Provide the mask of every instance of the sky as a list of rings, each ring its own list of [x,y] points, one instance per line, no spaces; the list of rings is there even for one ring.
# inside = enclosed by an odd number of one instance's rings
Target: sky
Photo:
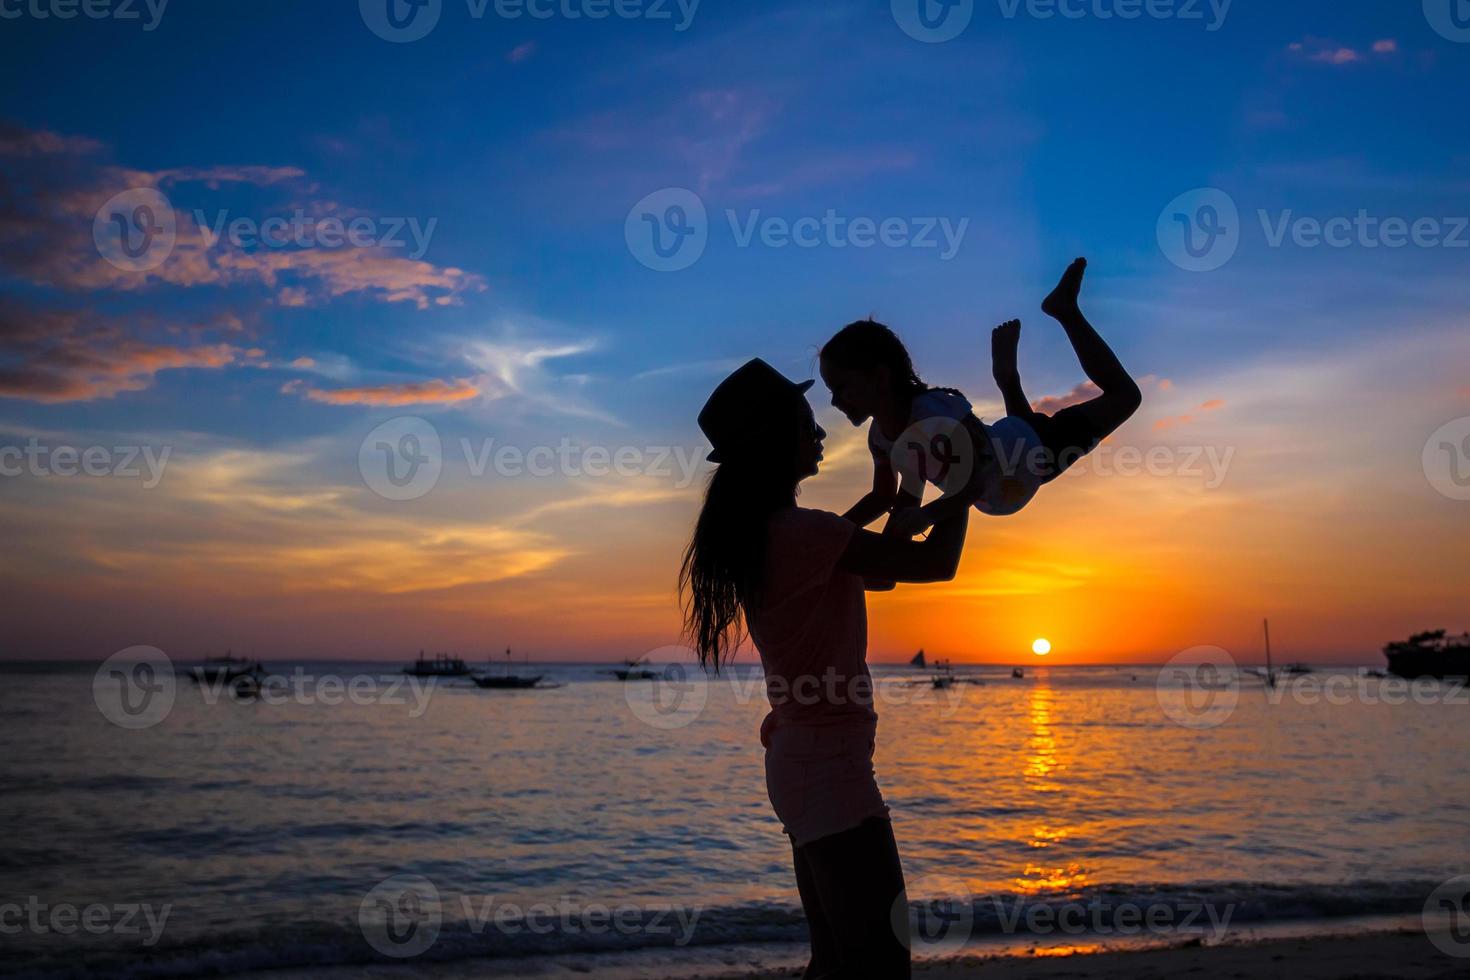
[[[1280,658],[1373,664],[1383,643],[1423,628],[1470,629],[1470,332],[1470,143],[1457,96],[1470,82],[1470,31],[1445,1],[1008,0],[779,3],[754,0],[360,0],[213,2],[0,0],[0,522],[6,658],[98,658],[140,644],[186,659],[232,649],[262,656],[408,659],[421,648],[480,656],[507,646],[542,659],[617,659],[679,643],[676,571],[709,469],[694,415],[724,372],[757,355],[797,378],[813,377],[817,347],[845,322],[872,314],[900,332],[927,382],[964,389],[983,419],[1004,414],[989,368],[988,328],[1020,316],[1026,391],[1045,409],[1085,395],[1079,365],[1039,302],[1074,255],[1091,260],[1083,307],[1144,386],[1144,408],[1096,454],[1011,519],[975,518],[957,580],[869,598],[872,660],[900,660],[917,648],[961,661],[1020,662],[1046,636],[1056,663],[1156,662],[1203,644],[1258,663],[1265,616]],[[824,472],[803,487],[802,505],[844,511],[871,477],[863,434],[831,410],[820,382],[811,396],[829,436]]]

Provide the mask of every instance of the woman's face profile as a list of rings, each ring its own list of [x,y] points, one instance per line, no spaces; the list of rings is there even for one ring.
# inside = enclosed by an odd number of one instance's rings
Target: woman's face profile
[[[796,471],[799,479],[805,479],[817,474],[823,457],[823,443],[826,433],[816,422],[812,408],[803,396],[800,401],[796,447],[797,459]]]

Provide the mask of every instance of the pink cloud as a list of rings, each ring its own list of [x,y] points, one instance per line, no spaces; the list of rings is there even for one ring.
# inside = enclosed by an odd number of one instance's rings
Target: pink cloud
[[[1397,41],[1393,39],[1385,39],[1374,42],[1373,51],[1380,54],[1386,54],[1397,53],[1399,49]]]
[[[1361,63],[1367,60],[1367,56],[1360,50],[1323,38],[1309,37],[1301,42],[1294,42],[1288,45],[1288,51],[1315,63],[1337,66],[1343,66]],[[1371,52],[1379,56],[1397,53],[1399,49],[1397,41],[1393,39],[1382,39],[1372,43]]]
[[[450,381],[435,379],[426,381],[326,390],[305,386],[299,381],[288,382],[282,389],[283,393],[298,393],[313,401],[334,405],[361,405],[395,407],[432,404],[449,404],[472,399],[479,396],[480,388],[471,381],[462,379]]]
[[[514,64],[518,64],[528,60],[537,52],[537,46],[535,42],[525,42],[512,49],[507,55],[507,61]]]
[[[1153,428],[1157,431],[1163,431],[1192,423],[1198,418],[1193,412],[1182,415],[1162,418],[1156,421]],[[1226,403],[1223,399],[1212,399],[1198,406],[1195,412],[1211,412],[1216,411],[1224,407]]]

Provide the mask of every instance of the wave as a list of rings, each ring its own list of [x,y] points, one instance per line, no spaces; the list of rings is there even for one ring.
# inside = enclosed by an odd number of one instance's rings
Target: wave
[[[225,976],[269,969],[319,969],[377,964],[438,963],[484,958],[495,959],[804,942],[806,934],[801,912],[794,906],[753,905],[710,907],[645,904],[584,905],[580,911],[550,903],[535,920],[502,920],[480,907],[477,915],[451,917],[448,900],[440,921],[419,934],[416,926],[390,938],[384,929],[350,923],[283,923],[171,942],[167,937],[151,950],[90,947],[90,943],[52,943],[50,948],[25,949],[24,940],[9,942],[7,974],[39,980],[82,980],[102,976],[141,980],[199,976]],[[1359,881],[1339,884],[1222,883],[1098,886],[1059,895],[921,896],[910,911],[919,922],[957,922],[972,937],[1079,935],[1192,935],[1214,931],[1218,940],[1238,926],[1371,915],[1418,914],[1438,881]],[[934,880],[910,881],[911,891]]]

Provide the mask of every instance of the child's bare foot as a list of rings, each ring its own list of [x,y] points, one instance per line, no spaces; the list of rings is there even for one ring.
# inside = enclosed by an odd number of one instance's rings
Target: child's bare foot
[[[1022,324],[1020,320],[1010,320],[993,329],[992,336],[992,363],[993,375],[998,379],[1010,379],[1018,376],[1017,356],[1020,333]]]
[[[1044,313],[1058,320],[1063,320],[1080,314],[1078,300],[1087,264],[1086,258],[1078,258],[1066,270],[1057,286],[1043,302],[1041,308]]]

